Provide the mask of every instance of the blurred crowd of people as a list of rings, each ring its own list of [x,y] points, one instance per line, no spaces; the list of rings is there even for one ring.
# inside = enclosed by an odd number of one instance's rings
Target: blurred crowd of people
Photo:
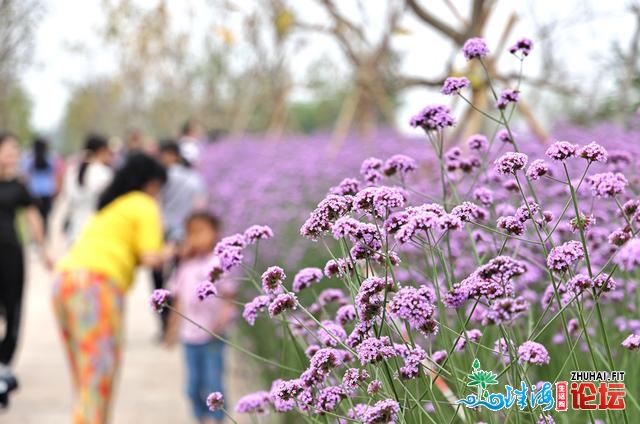
[[[11,368],[20,334],[20,320],[24,285],[23,232],[29,232],[34,251],[38,252],[45,267],[53,272],[53,302],[55,314],[69,362],[74,390],[73,424],[108,422],[112,391],[121,358],[123,299],[133,283],[136,267],[143,266],[151,269],[154,289],[166,287],[173,293],[172,310],[200,320],[208,331],[204,331],[173,313],[160,314],[159,340],[169,346],[178,340],[183,344],[187,375],[186,385],[194,416],[201,423],[222,421],[221,411],[211,412],[205,407],[206,396],[213,391],[222,391],[223,362],[223,344],[208,333],[223,334],[235,316],[233,282],[222,283],[219,296],[202,303],[197,300],[194,286],[205,279],[217,259],[212,252],[220,233],[220,219],[207,212],[210,200],[199,170],[201,152],[206,142],[197,123],[189,121],[183,127],[178,138],[157,142],[135,130],[128,133],[123,144],[97,134],[87,135],[83,150],[64,159],[53,153],[50,142],[37,136],[28,150],[22,154],[16,137],[9,133],[0,134],[0,317],[6,325],[0,340],[0,403],[8,403],[7,393],[18,385]],[[64,254],[54,260],[47,246],[48,233],[59,230],[52,227],[50,217],[53,206],[60,209],[65,245]]]

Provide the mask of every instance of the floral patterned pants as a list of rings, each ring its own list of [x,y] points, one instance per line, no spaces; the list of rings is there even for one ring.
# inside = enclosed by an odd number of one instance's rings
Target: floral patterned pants
[[[73,424],[103,424],[108,422],[108,413],[114,382],[119,366],[122,339],[123,301],[124,294],[114,281],[102,274],[84,270],[66,271],[58,276],[54,285],[53,304],[70,364],[75,391]]]

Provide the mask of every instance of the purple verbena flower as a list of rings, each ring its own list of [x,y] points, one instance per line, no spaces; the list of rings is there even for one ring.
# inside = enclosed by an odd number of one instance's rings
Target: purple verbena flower
[[[567,289],[575,293],[576,294],[580,294],[586,290],[588,290],[594,287],[594,281],[586,275],[582,274],[577,274],[567,282]]]
[[[527,38],[521,38],[513,45],[509,48],[509,52],[517,56],[518,51],[522,56],[522,58],[528,56],[533,47],[533,41]]]
[[[378,183],[382,178],[382,173],[383,161],[377,158],[371,157],[364,160],[361,165],[360,172],[363,177],[365,181],[373,184]]]
[[[625,188],[628,184],[628,182],[624,175],[618,172],[615,173],[611,172],[605,172],[603,173],[595,174],[591,176],[587,180],[591,187],[592,192],[594,196],[606,198],[615,196],[624,192]]]
[[[523,296],[519,296],[515,298],[508,297],[497,299],[492,303],[482,322],[483,325],[500,324],[510,322],[529,309],[529,303]]]
[[[441,93],[445,95],[457,94],[461,90],[469,86],[470,84],[469,78],[464,77],[449,77],[445,80],[443,85],[441,89]]]
[[[512,137],[516,137],[514,133],[510,133],[508,129],[502,129],[497,132],[496,137],[498,140],[504,143],[513,143],[514,141]]]
[[[433,317],[436,309],[434,305],[435,295],[431,289],[425,286],[421,286],[418,288],[408,286],[400,288],[388,305],[388,310],[391,315],[400,319],[406,320],[412,328],[427,334],[435,329],[437,331],[438,325],[434,321]]]
[[[497,101],[496,102],[496,107],[502,110],[507,107],[509,103],[517,103],[519,99],[519,91],[511,89],[506,89],[501,92]]]
[[[310,287],[313,283],[317,283],[321,280],[323,276],[323,272],[321,269],[313,267],[308,267],[300,270],[295,276],[293,281],[292,288],[294,292],[299,292],[304,289]]]
[[[527,155],[522,153],[514,152],[507,152],[495,161],[495,168],[496,172],[503,175],[510,174],[515,174],[518,170],[522,170],[526,166],[528,159]]]
[[[493,195],[493,191],[485,187],[480,187],[474,190],[473,195],[474,199],[481,203],[482,205],[486,206],[490,206],[493,202],[494,198]]]
[[[640,263],[640,238],[634,237],[625,243],[620,249],[618,253],[614,256],[613,261],[621,270],[626,271],[633,271]]]
[[[276,296],[271,302],[268,308],[269,315],[272,317],[276,316],[287,310],[291,310],[296,309],[297,305],[297,299],[293,293],[281,293]]]
[[[467,40],[464,44],[462,48],[463,53],[466,59],[470,60],[474,58],[478,58],[485,57],[489,52],[489,50],[484,39],[478,37],[474,37]]]
[[[355,320],[357,318],[355,307],[351,304],[340,306],[336,312],[336,320],[339,324],[344,325]]]
[[[277,266],[271,266],[262,274],[261,279],[262,286],[263,290],[266,294],[275,294],[281,287],[286,276],[283,269]]]
[[[474,150],[480,152],[485,152],[488,148],[488,143],[487,139],[484,135],[480,134],[475,134],[470,136],[467,140],[467,144],[470,150]]]
[[[577,153],[579,146],[576,144],[571,143],[567,141],[555,141],[552,145],[548,147],[545,153],[548,157],[554,160],[559,161],[563,161],[569,158],[575,157]]]
[[[218,410],[222,408],[224,404],[224,397],[222,393],[220,392],[213,392],[208,395],[208,396],[206,400],[206,404],[209,410],[213,412]]]
[[[544,160],[540,159],[536,159],[530,164],[526,172],[527,177],[532,180],[538,180],[543,176],[549,174],[549,166]]]
[[[548,364],[550,361],[550,357],[547,350],[544,346],[539,343],[531,341],[527,341],[518,347],[518,358],[521,363],[528,363],[534,365],[539,365]]]
[[[364,369],[352,368],[348,368],[345,372],[343,376],[342,384],[345,389],[349,392],[356,391],[360,384],[369,379],[369,373]]]
[[[152,308],[157,312],[161,313],[168,304],[171,299],[171,291],[164,289],[155,289],[152,293],[149,299],[149,302]]]
[[[599,162],[606,163],[608,159],[608,153],[606,149],[602,146],[594,141],[583,147],[578,150],[578,155],[583,158],[591,162]]]
[[[333,194],[342,196],[349,195],[355,195],[360,189],[360,183],[357,179],[351,178],[345,178],[336,186],[330,188],[330,193]]]
[[[427,131],[437,131],[454,125],[454,118],[450,115],[450,110],[447,106],[435,104],[437,105],[430,105],[426,107],[419,113],[411,118],[410,125],[415,128],[420,127]]]
[[[396,422],[400,408],[399,403],[391,399],[386,399],[376,402],[374,405],[367,407],[366,411],[360,418],[363,424],[388,424]]]
[[[448,352],[445,350],[440,350],[432,353],[431,360],[435,363],[440,365],[444,362],[448,355]]]
[[[258,312],[265,309],[270,304],[271,300],[270,296],[266,295],[261,295],[256,297],[251,301],[245,304],[243,312],[243,317],[248,324],[252,326],[254,325]]]
[[[257,241],[272,238],[274,234],[272,229],[266,225],[253,225],[245,230],[244,235],[245,241],[246,239],[247,244],[255,244]]]
[[[266,391],[261,391],[248,394],[239,399],[235,407],[235,411],[239,413],[254,413],[260,415],[267,413],[270,405],[270,393]]]
[[[325,346],[332,347],[336,347],[338,344],[346,339],[347,335],[344,329],[341,325],[329,320],[325,320],[321,322],[321,326],[317,333],[318,338]]]
[[[465,347],[468,341],[474,343],[478,343],[482,336],[482,332],[477,329],[472,329],[465,332],[465,335],[460,335],[457,339],[454,349],[456,351],[462,351]]]
[[[347,397],[345,390],[339,386],[331,386],[320,389],[317,394],[314,404],[317,414],[322,415],[326,412],[331,412],[335,410],[340,402]]]
[[[547,258],[547,265],[551,270],[558,271],[566,271],[575,262],[583,258],[584,254],[582,243],[575,241],[570,241],[552,248]]]
[[[196,290],[196,294],[199,300],[202,301],[211,296],[217,296],[217,290],[215,286],[209,281],[204,281],[199,284]]]
[[[397,355],[396,350],[388,337],[384,336],[380,338],[371,337],[363,340],[356,348],[356,352],[362,365],[370,364],[391,358]]]
[[[330,229],[331,223],[351,210],[352,204],[352,197],[330,194],[321,201],[300,229],[300,234],[305,237],[315,240],[321,235]]]
[[[379,392],[382,388],[382,382],[379,380],[373,380],[368,384],[367,388],[367,392],[369,395],[373,395]]]
[[[625,339],[621,344],[623,347],[629,350],[636,350],[640,349],[640,335],[636,334],[632,334],[625,338]]]
[[[383,170],[384,174],[388,176],[392,176],[396,174],[400,174],[400,176],[406,176],[410,172],[414,171],[417,167],[416,161],[412,158],[408,156],[399,154],[393,156],[386,160]]]

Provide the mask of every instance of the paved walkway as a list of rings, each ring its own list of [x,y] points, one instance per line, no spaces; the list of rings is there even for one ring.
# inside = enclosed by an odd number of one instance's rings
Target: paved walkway
[[[180,345],[168,350],[160,347],[153,341],[157,328],[157,319],[148,306],[150,287],[149,274],[140,271],[133,291],[127,298],[124,359],[117,388],[112,424],[169,424],[192,423],[188,405],[183,392],[183,368]],[[37,260],[30,260],[27,288],[23,314],[24,324],[15,369],[22,387],[12,396],[10,410],[0,413],[0,423],[13,424],[70,424],[71,398],[70,376],[54,319],[50,298],[52,278],[40,265]],[[238,393],[249,392],[250,373],[237,354],[227,354],[227,398],[238,399]]]

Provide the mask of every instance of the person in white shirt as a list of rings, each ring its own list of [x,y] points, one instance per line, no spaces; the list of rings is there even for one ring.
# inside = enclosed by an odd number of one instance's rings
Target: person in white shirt
[[[99,196],[112,180],[113,176],[113,171],[110,165],[113,156],[106,138],[99,135],[90,135],[86,137],[84,158],[78,165],[70,167],[65,176],[62,193],[63,201],[66,205],[65,231],[70,242],[74,241],[81,232],[88,219],[95,214]]]
[[[178,142],[180,150],[180,154],[187,162],[190,166],[197,169],[199,166],[201,152],[202,148],[201,143],[202,133],[201,128],[198,123],[193,120],[188,120],[182,127],[181,135]]]

